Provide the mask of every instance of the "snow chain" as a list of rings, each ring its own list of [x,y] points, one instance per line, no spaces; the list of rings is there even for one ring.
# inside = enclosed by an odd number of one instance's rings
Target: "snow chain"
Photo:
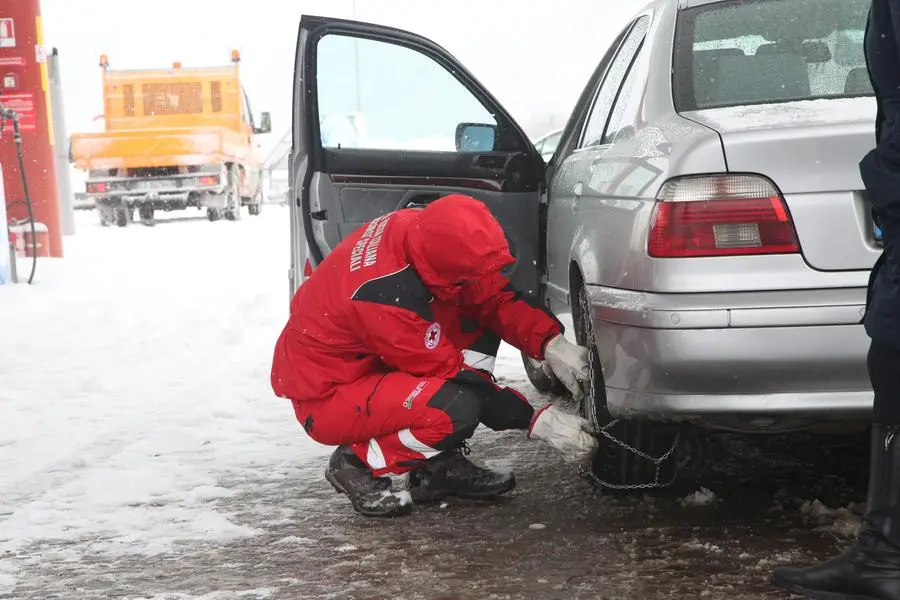
[[[616,490],[660,489],[670,486],[675,480],[677,476],[677,469],[674,470],[671,478],[664,482],[660,482],[661,467],[666,460],[672,457],[678,446],[680,439],[680,433],[676,433],[675,438],[671,446],[664,454],[657,458],[651,456],[623,441],[615,437],[609,430],[620,421],[614,420],[602,427],[599,434],[625,450],[642,459],[649,461],[655,465],[653,482],[634,484],[618,484],[605,481],[596,475],[590,468],[583,465],[579,467],[579,474],[597,487]]]
[[[662,456],[655,458],[623,441],[614,436],[610,430],[620,422],[615,418],[601,428],[597,433],[626,451],[655,465],[653,482],[634,484],[619,484],[605,481],[596,475],[589,466],[580,465],[578,469],[580,476],[586,479],[595,487],[616,490],[660,489],[670,486],[675,480],[677,476],[677,467],[673,471],[672,478],[665,482],[660,482],[661,467],[665,461],[671,458],[677,449],[680,439],[680,432],[676,432],[675,437],[670,447]],[[590,315],[590,309],[584,296],[580,296],[579,301],[581,305],[582,315],[583,322],[582,326],[585,330],[585,341],[593,354],[595,341],[592,323],[586,315]],[[589,360],[589,371],[588,392],[585,396],[585,400],[591,402],[596,419],[596,408],[594,396],[594,360]]]

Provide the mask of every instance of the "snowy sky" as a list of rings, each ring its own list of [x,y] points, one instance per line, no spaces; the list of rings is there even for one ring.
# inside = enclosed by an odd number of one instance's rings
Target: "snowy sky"
[[[352,19],[355,0],[159,0],[143,3],[119,0],[42,0],[46,43],[59,48],[63,73],[67,125],[70,132],[98,129],[92,118],[102,112],[98,57],[107,52],[113,68],[167,67],[177,59],[187,67],[227,63],[232,46],[242,51],[244,80],[254,111],[272,112],[274,133],[263,142],[264,151],[289,129],[293,66],[298,22],[303,13]],[[559,0],[552,4],[547,0],[356,0],[356,19],[390,25],[422,34],[447,48],[477,76],[534,136],[563,125],[573,104],[612,38],[646,0]]]

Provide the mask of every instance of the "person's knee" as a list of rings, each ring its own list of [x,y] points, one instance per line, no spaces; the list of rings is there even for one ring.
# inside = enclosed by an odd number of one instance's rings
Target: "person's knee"
[[[447,449],[457,446],[463,441],[472,436],[475,430],[480,423],[484,405],[484,396],[477,390],[447,382],[440,389],[427,403],[428,407],[440,410],[446,414],[452,424],[452,431],[434,447],[440,450]]]

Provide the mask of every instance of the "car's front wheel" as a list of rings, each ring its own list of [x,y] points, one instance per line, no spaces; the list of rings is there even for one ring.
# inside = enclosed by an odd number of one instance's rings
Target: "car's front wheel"
[[[590,314],[586,287],[582,285],[575,296],[578,305],[572,307],[576,337],[579,344],[588,347],[590,354],[591,386],[581,408],[583,416],[589,421],[599,440],[599,449],[592,465],[592,480],[605,489],[627,492],[666,487],[673,483],[677,472],[675,452],[679,444],[679,426],[650,421],[616,419],[608,411],[606,401],[606,387]]]
[[[522,351],[521,355],[524,369],[529,380],[534,387],[539,391],[546,394],[562,395],[567,393],[563,385],[556,379],[547,375],[542,368],[542,362],[532,358]]]

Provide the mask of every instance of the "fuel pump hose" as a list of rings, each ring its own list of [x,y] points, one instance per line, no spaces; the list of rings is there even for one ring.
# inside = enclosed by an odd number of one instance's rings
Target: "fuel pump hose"
[[[25,199],[9,203],[7,208],[23,203],[26,207],[31,230],[32,262],[31,271],[27,283],[32,284],[35,275],[37,263],[37,242],[34,212],[26,173],[21,131],[18,113],[0,104],[0,137],[1,137],[7,121],[11,120],[13,124],[14,139],[16,146],[20,173],[23,186]]]

